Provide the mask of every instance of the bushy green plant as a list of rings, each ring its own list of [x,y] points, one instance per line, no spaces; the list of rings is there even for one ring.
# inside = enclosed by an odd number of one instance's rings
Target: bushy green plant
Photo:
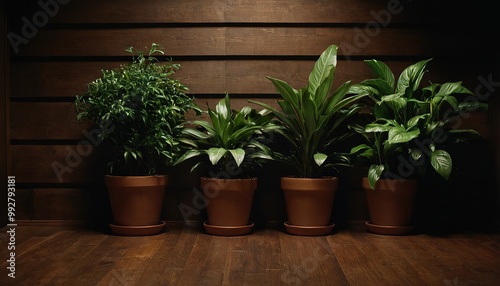
[[[198,160],[191,170],[193,170],[201,164],[209,166],[209,176],[216,178],[245,178],[255,176],[252,172],[254,167],[260,166],[263,161],[271,158],[269,148],[260,142],[263,132],[272,127],[271,122],[273,115],[265,111],[258,112],[247,105],[240,110],[231,109],[230,97],[227,93],[217,104],[214,110],[208,108],[207,112],[211,121],[197,120],[191,121],[193,128],[187,128],[183,130],[183,141],[189,148],[186,153],[177,160],[176,165],[191,158]]]
[[[162,47],[157,44],[153,43],[147,55],[130,47],[125,50],[132,54],[132,61],[115,69],[102,70],[102,76],[89,84],[87,92],[76,96],[75,102],[78,122],[92,122],[100,131],[100,139],[111,142],[112,146],[113,159],[109,163],[109,174],[124,175],[148,175],[155,174],[162,165],[171,165],[178,156],[183,151],[178,141],[185,119],[185,114],[191,111],[200,112],[192,97],[186,94],[188,88],[172,76],[181,66],[175,63],[161,64],[154,54],[163,54]]]
[[[354,129],[365,137],[368,143],[364,143],[352,148],[351,153],[367,159],[371,162],[368,172],[369,185],[373,188],[377,180],[381,178],[427,178],[435,173],[439,174],[443,179],[448,179],[452,170],[452,159],[446,148],[451,144],[466,140],[472,136],[478,136],[477,132],[473,130],[452,129],[453,121],[464,114],[475,110],[484,109],[488,106],[476,100],[466,100],[464,98],[475,95],[460,82],[432,83],[426,87],[420,89],[420,84],[426,70],[426,66],[431,59],[427,59],[408,66],[401,74],[396,83],[394,74],[385,63],[375,60],[364,61],[376,75],[376,78],[365,80],[351,88],[351,92],[359,94],[367,94],[372,100],[372,120],[365,125],[354,126]]]
[[[365,95],[346,96],[351,85],[350,80],[331,92],[337,61],[337,45],[331,45],[322,53],[316,62],[309,76],[308,84],[298,90],[292,87],[287,83],[276,78],[268,77],[282,98],[278,102],[278,108],[256,101],[252,101],[273,112],[277,120],[278,129],[274,129],[273,159],[282,163],[292,171],[294,176],[306,178],[312,178],[325,175],[325,170],[334,169],[340,165],[349,165],[349,156],[336,148],[341,140],[346,138],[349,134],[340,131],[350,117],[358,112],[361,107],[355,102]]]

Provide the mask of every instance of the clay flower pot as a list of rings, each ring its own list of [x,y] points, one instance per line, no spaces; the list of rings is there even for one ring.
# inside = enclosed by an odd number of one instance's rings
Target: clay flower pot
[[[418,181],[407,179],[381,179],[377,181],[374,190],[369,185],[368,180],[365,176],[362,181],[362,186],[365,191],[370,221],[366,223],[369,231],[377,234],[396,235],[404,235],[413,232],[412,220],[416,195],[418,188]]]
[[[109,225],[114,233],[120,235],[149,235],[161,233],[166,222],[160,220],[165,192],[168,181],[168,175],[152,176],[115,176],[107,175],[105,178],[105,183],[108,189],[114,224]]]
[[[204,224],[205,231],[210,234],[227,236],[244,235],[250,233],[254,224],[249,221],[251,209],[253,201],[254,193],[257,187],[257,178],[241,179],[229,179],[205,178],[201,178],[201,186],[204,195],[208,220]]]
[[[281,187],[284,193],[285,202],[288,220],[285,224],[287,232],[291,234],[302,235],[323,235],[331,233],[334,226],[330,222],[335,194],[338,184],[338,178],[334,177],[318,178],[307,178],[281,177]]]

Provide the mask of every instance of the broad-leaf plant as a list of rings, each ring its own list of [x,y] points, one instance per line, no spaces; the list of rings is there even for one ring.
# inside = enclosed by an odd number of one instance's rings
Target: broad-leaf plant
[[[449,179],[452,169],[452,159],[450,154],[446,149],[451,144],[466,140],[479,134],[475,131],[453,128],[454,122],[458,117],[473,111],[487,108],[486,104],[474,99],[474,94],[460,82],[432,83],[428,86],[421,88],[421,82],[426,70],[426,66],[433,59],[426,59],[406,67],[396,81],[394,74],[386,64],[377,60],[365,60],[366,64],[377,77],[373,79],[368,79],[352,86],[350,92],[358,94],[366,94],[372,101],[371,110],[372,120],[364,125],[353,125],[354,129],[365,137],[367,142],[352,148],[351,153],[367,159],[371,162],[367,175],[370,186],[374,188],[376,181],[382,178],[425,178],[437,174],[445,179]]]

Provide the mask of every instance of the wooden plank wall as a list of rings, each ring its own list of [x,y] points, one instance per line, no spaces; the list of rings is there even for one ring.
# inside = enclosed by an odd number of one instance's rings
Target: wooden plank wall
[[[109,217],[109,208],[102,185],[104,169],[102,146],[96,146],[92,140],[92,131],[76,123],[73,102],[75,96],[86,89],[86,84],[100,76],[100,69],[117,67],[129,59],[124,49],[129,46],[144,48],[154,42],[164,45],[166,54],[183,67],[176,76],[188,86],[200,105],[212,105],[227,92],[231,94],[236,108],[246,105],[249,98],[256,98],[273,103],[277,96],[266,76],[279,77],[298,87],[303,85],[317,57],[330,43],[339,45],[339,58],[335,82],[336,86],[348,80],[356,82],[371,76],[362,60],[374,58],[383,60],[399,74],[405,66],[425,58],[433,58],[428,76],[437,82],[462,80],[473,89],[478,85],[478,76],[486,76],[490,65],[487,56],[492,51],[483,45],[485,32],[478,32],[476,19],[465,18],[444,4],[436,4],[431,1],[303,0],[189,0],[182,1],[134,0],[60,0],[24,1],[8,4],[9,31],[21,37],[11,43],[10,96],[10,169],[20,185],[18,219],[29,221],[106,221]],[[183,210],[194,210],[196,175],[186,175],[183,170],[175,169],[176,178],[195,178],[175,180],[167,196],[164,216],[167,221],[198,221],[204,219],[202,210],[190,216],[183,215]],[[276,176],[272,177],[259,189],[254,206],[254,220],[261,223],[282,221],[286,216]],[[357,185],[359,174],[354,171],[347,178],[346,191],[338,195],[337,221],[361,220],[366,218],[362,195]],[[481,130],[486,139],[490,133],[480,113],[471,124]],[[58,173],[53,166],[66,168]]]

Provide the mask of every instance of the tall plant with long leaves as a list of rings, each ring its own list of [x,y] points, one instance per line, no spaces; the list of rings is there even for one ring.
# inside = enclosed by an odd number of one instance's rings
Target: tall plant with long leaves
[[[371,188],[375,186],[376,181],[383,177],[388,178],[403,178],[423,176],[432,176],[435,172],[445,179],[449,179],[452,169],[452,157],[446,149],[449,144],[466,140],[472,136],[478,136],[477,131],[451,128],[453,122],[458,117],[475,110],[488,108],[486,104],[475,100],[461,101],[466,96],[475,96],[472,92],[463,86],[461,82],[433,83],[423,88],[419,87],[427,66],[432,59],[426,59],[411,65],[404,69],[396,83],[394,74],[385,63],[375,60],[364,61],[378,78],[365,80],[358,84],[352,86],[350,92],[369,96],[373,101],[372,111],[373,121],[363,126],[353,126],[355,130],[364,136],[369,144],[364,143],[352,148],[351,153],[369,159],[372,163],[368,170],[368,178]]]
[[[240,110],[231,109],[230,95],[226,94],[217,104],[214,110],[207,108],[210,121],[200,120],[194,120],[189,122],[193,127],[183,129],[182,142],[189,148],[174,164],[178,164],[192,158],[197,160],[193,166],[192,170],[203,164],[209,167],[208,177],[221,178],[246,178],[254,176],[253,169],[267,160],[272,159],[270,149],[265,145],[261,141],[266,130],[274,128],[271,122],[273,115],[265,110],[258,112],[246,105]]]
[[[323,51],[313,68],[309,76],[307,85],[297,90],[284,81],[272,77],[268,77],[281,97],[277,102],[280,107],[276,108],[268,104],[256,101],[251,101],[269,110],[275,115],[279,128],[274,130],[275,134],[273,149],[274,153],[274,159],[288,166],[297,177],[310,178],[318,177],[324,174],[325,170],[332,169],[340,165],[349,165],[349,155],[336,150],[337,144],[350,134],[338,132],[349,117],[357,113],[361,107],[356,101],[365,95],[346,96],[351,84],[349,80],[332,92],[332,87],[337,61],[337,45],[332,45]]]

